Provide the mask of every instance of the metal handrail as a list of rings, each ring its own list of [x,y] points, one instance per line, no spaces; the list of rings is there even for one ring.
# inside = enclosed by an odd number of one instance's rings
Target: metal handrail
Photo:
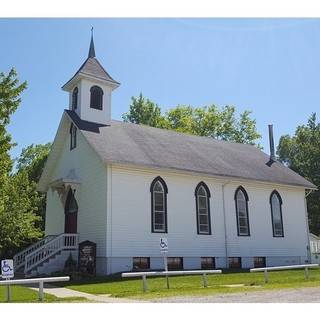
[[[6,285],[7,287],[7,299],[8,303],[11,299],[11,296],[10,285],[29,284],[39,283],[39,300],[43,302],[44,297],[43,288],[44,283],[48,282],[52,282],[69,281],[71,277],[67,276],[63,276],[65,277],[56,277],[40,278],[26,279],[6,280],[2,280],[0,281],[0,285]]]
[[[250,272],[264,272],[264,277],[266,284],[268,281],[268,271],[278,271],[285,270],[300,269],[304,269],[305,271],[305,278],[308,279],[309,277],[309,268],[314,268],[319,267],[319,264],[305,264],[301,265],[297,265],[281,266],[270,267],[254,268],[250,269]]]
[[[203,286],[204,288],[208,286],[207,282],[207,278],[206,275],[209,274],[221,274],[223,270],[213,269],[204,269],[202,270],[193,270],[171,271],[154,271],[138,272],[134,272],[122,273],[121,276],[124,277],[137,277],[141,276],[142,277],[143,285],[143,292],[147,291],[147,276],[166,276],[167,278],[167,288],[169,289],[168,275],[193,275],[202,274]]]

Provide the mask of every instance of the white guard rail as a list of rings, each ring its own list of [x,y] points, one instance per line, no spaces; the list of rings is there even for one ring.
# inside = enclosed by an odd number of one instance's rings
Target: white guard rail
[[[6,280],[2,280],[0,281],[0,285],[6,285],[7,287],[7,302],[10,302],[11,298],[11,290],[10,285],[16,285],[35,284],[39,283],[39,300],[43,302],[44,296],[43,287],[44,283],[53,282],[69,281],[71,277],[67,276],[63,276],[65,277],[56,277],[40,278],[26,279]]]
[[[308,279],[309,277],[309,268],[315,268],[319,267],[319,264],[306,264],[302,265],[298,265],[282,266],[270,267],[258,268],[254,268],[250,269],[250,272],[264,272],[264,276],[266,284],[268,281],[268,271],[279,271],[283,270],[300,269],[304,269],[305,271],[305,278]]]
[[[120,275],[124,278],[135,277],[142,277],[143,283],[143,292],[147,291],[147,276],[166,276],[167,278],[167,287],[169,290],[168,276],[179,275],[193,275],[202,274],[203,283],[203,287],[207,287],[207,279],[206,275],[209,274],[220,274],[223,272],[220,270],[185,270],[181,271],[161,271],[139,272],[133,272],[123,273]]]
[[[56,237],[58,236],[54,235],[49,235],[44,238],[40,240],[34,244],[29,246],[25,249],[22,251],[18,253],[13,257],[15,270],[17,270],[25,264],[25,258],[26,256],[42,246]]]
[[[34,268],[46,261],[58,253],[65,249],[74,250],[78,248],[78,234],[60,234],[49,241],[37,249],[33,251],[25,256],[25,264],[24,273],[27,274]]]

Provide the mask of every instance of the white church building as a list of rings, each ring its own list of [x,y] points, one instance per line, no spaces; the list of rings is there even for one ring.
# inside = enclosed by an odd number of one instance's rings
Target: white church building
[[[112,92],[121,85],[111,77],[96,58],[92,38],[87,59],[71,79],[61,88],[69,94],[69,107],[64,111],[47,161],[37,189],[47,194],[47,202],[45,224],[45,238],[16,256],[14,261],[18,267],[23,267],[26,274],[40,274],[53,272],[62,268],[70,252],[77,261],[78,243],[88,240],[96,243],[96,270],[98,274],[110,274],[123,271],[151,269],[163,269],[163,258],[159,248],[159,238],[167,238],[169,247],[168,256],[169,269],[230,268],[245,268],[306,263],[310,261],[306,198],[306,192],[317,187],[276,160],[274,155],[272,127],[270,133],[271,156],[266,154],[254,146],[217,140],[134,124],[111,120],[112,108]]]

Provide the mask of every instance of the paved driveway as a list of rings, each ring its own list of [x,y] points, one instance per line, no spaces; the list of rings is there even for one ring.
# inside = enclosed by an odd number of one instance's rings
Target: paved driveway
[[[151,302],[161,302],[184,303],[237,303],[235,302],[244,303],[276,303],[280,302],[287,303],[299,303],[320,302],[320,287],[315,288],[301,288],[297,289],[275,290],[270,290],[245,293],[226,294],[210,295],[212,296],[192,297],[188,296],[182,297],[173,297],[157,299]]]

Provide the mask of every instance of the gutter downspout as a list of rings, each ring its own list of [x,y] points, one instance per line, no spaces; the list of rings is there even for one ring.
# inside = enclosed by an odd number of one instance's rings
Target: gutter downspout
[[[310,245],[310,241],[309,234],[310,234],[309,227],[308,217],[307,202],[307,197],[315,190],[308,190],[310,191],[306,194],[305,195],[304,201],[305,203],[305,213],[307,236],[307,240],[308,246],[307,244],[308,260],[310,264],[312,262],[312,258]]]
[[[227,232],[226,219],[225,202],[225,186],[231,182],[229,181],[225,182],[227,183],[222,184],[222,188],[223,206],[223,215],[224,227],[225,245],[225,259],[226,268],[228,268],[228,245]]]

